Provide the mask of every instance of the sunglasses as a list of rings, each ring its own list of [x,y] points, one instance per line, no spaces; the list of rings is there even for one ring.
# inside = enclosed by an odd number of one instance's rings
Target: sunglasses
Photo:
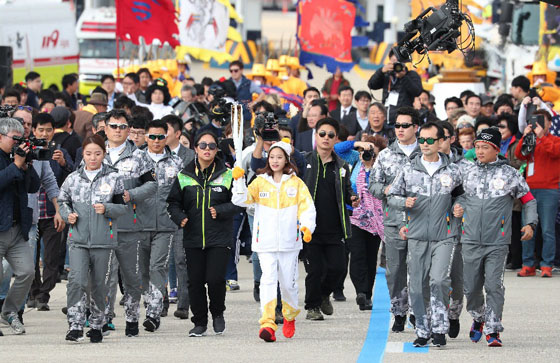
[[[408,129],[408,128],[413,126],[413,124],[409,123],[411,124],[404,124],[396,123],[395,126],[395,128],[401,128]]]
[[[427,138],[419,137],[417,140],[419,144],[422,144],[427,143],[428,145],[432,145],[439,139],[435,138]]]
[[[32,113],[33,109],[31,106],[17,106],[17,110],[22,110]]]
[[[126,130],[129,126],[127,124],[109,123],[106,125],[115,130],[117,129],[124,130]]]
[[[147,134],[146,136],[151,140],[164,140],[167,136],[168,135],[160,134]]]
[[[501,129],[506,129],[507,127],[507,125],[500,124],[496,126]]]
[[[466,128],[470,128],[474,129],[474,126],[469,123],[462,123],[457,126],[457,130],[460,130]]]
[[[335,133],[331,131],[332,132],[327,133],[326,131],[321,131],[317,134],[322,138],[323,138],[328,135],[328,136],[330,139],[334,139],[336,135]]]
[[[197,147],[202,150],[204,150],[207,148],[211,150],[216,150],[217,148],[217,144],[215,143],[211,143],[201,142],[197,144]]]
[[[230,73],[236,73],[240,71],[240,69],[230,69]]]

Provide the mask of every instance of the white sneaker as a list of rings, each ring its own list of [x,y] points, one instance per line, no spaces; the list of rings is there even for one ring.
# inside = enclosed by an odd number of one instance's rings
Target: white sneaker
[[[24,334],[25,330],[24,326],[19,319],[17,313],[11,313],[10,315],[6,316],[3,314],[1,314],[1,319],[4,324],[10,325],[14,334],[19,335]]]

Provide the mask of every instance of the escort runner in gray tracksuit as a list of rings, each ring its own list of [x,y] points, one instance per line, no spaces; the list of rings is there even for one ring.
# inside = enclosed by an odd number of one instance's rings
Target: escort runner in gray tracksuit
[[[101,169],[91,182],[84,171],[85,166],[81,166],[78,170],[70,174],[62,185],[58,199],[61,217],[68,223],[68,216],[75,212],[78,216],[76,223],[70,227],[68,236],[70,267],[67,289],[67,316],[70,330],[82,330],[86,320],[86,291],[88,287],[88,278],[91,273],[91,314],[89,322],[92,329],[100,330],[104,324],[104,316],[112,256],[118,240],[118,232],[117,219],[126,213],[127,208],[122,199],[124,188],[123,182],[116,169],[106,165],[102,165]],[[97,214],[92,205],[102,203],[105,207],[105,214]]]
[[[461,172],[464,194],[457,198],[456,204],[463,208],[462,229],[461,242],[463,246],[464,278],[464,290],[467,301],[467,310],[479,326],[484,324],[484,334],[503,332],[502,317],[505,289],[503,282],[506,260],[511,239],[511,219],[514,200],[521,199],[523,206],[523,214],[526,225],[536,224],[538,219],[536,203],[523,176],[502,157],[498,156],[496,161],[488,163],[475,162],[461,164]],[[486,293],[486,302],[483,292],[483,286]]]
[[[449,328],[448,315],[450,281],[450,272],[457,231],[452,224],[452,193],[461,183],[458,166],[452,163],[446,155],[439,153],[441,164],[431,176],[422,163],[423,154],[418,154],[409,164],[404,166],[393,182],[389,192],[389,203],[393,204],[391,200],[398,196],[397,202],[405,213],[405,218],[400,224],[408,239],[408,251],[409,291],[411,303],[416,319],[416,333],[419,338],[429,339],[432,334],[446,334]],[[404,201],[409,197],[417,197],[412,208],[406,208]]]
[[[163,157],[157,162],[151,157],[148,149],[142,151],[142,157],[148,169],[154,170],[154,178],[157,182],[157,190],[150,197],[138,201],[137,212],[143,222],[144,237],[140,247],[140,261],[144,299],[147,304],[146,316],[157,321],[155,329],[159,326],[159,320],[163,306],[163,296],[165,295],[170,251],[173,246],[174,235],[178,228],[176,224],[172,222],[167,212],[167,205],[166,200],[172,185],[182,167],[182,162],[179,157],[171,154],[169,148],[165,147]]]
[[[145,235],[142,231],[144,223],[143,215],[138,213],[138,203],[151,195],[156,194],[157,186],[148,165],[142,155],[143,153],[128,141],[124,141],[125,146],[118,156],[117,160],[113,162],[109,153],[105,155],[104,163],[117,169],[123,180],[124,188],[130,196],[130,200],[126,205],[126,213],[117,220],[119,236],[111,277],[111,286],[113,291],[109,291],[109,302],[107,311],[108,319],[113,317],[110,307],[114,306],[118,275],[117,271],[119,264],[124,287],[124,307],[127,326],[125,335],[137,335],[138,323],[140,312],[141,287],[142,283],[139,262],[139,253],[141,242]]]
[[[175,234],[173,241],[173,254],[175,261],[175,265],[177,280],[177,311],[174,313],[176,317],[187,318],[190,304],[189,302],[188,285],[188,277],[185,253],[183,242],[183,229],[179,228]],[[176,154],[182,161],[182,169],[195,159],[195,154],[194,150],[189,149],[180,144],[176,153]],[[177,316],[181,311],[185,314]]]
[[[407,255],[407,241],[403,240],[399,235],[398,227],[403,219],[403,212],[395,207],[403,201],[397,197],[391,198],[397,205],[389,205],[385,193],[386,188],[391,185],[399,171],[415,157],[420,151],[418,147],[408,157],[399,146],[398,141],[395,141],[388,147],[380,152],[373,167],[373,172],[370,178],[369,190],[375,198],[382,200],[384,212],[384,226],[385,240],[387,264],[386,268],[387,280],[391,301],[391,311],[395,316],[406,317],[408,310],[407,267],[406,261]]]

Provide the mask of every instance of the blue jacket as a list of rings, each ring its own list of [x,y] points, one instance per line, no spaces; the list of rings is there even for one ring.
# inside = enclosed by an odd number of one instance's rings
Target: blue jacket
[[[8,231],[12,226],[12,222],[14,218],[13,211],[14,196],[12,190],[14,188],[18,196],[19,203],[21,232],[24,239],[28,241],[28,236],[32,221],[32,209],[28,207],[28,197],[27,193],[34,193],[38,191],[40,186],[40,180],[35,170],[32,166],[26,171],[21,170],[9,159],[9,155],[0,149],[0,204],[3,208],[0,208],[0,232]]]
[[[247,104],[252,101],[251,86],[251,81],[244,76],[243,75],[241,83],[237,89],[237,100],[243,104],[243,114],[245,122],[251,121],[251,112],[248,107]]]

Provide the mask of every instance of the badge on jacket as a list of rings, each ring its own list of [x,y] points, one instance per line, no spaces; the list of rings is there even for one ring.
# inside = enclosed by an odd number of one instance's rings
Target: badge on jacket
[[[111,193],[112,189],[112,188],[109,184],[105,183],[99,187],[99,193],[103,195],[109,195]]]
[[[296,197],[297,193],[297,189],[293,187],[290,187],[286,189],[286,193],[288,197],[292,198]]]
[[[450,187],[452,182],[452,178],[449,175],[445,174],[440,177],[440,181],[443,187]]]
[[[121,170],[125,172],[131,172],[133,169],[133,161],[129,159],[125,161],[122,164]]]
[[[176,176],[178,172],[176,168],[172,166],[166,168],[166,177],[168,178],[172,178]]]
[[[343,179],[346,175],[346,168],[345,170],[342,166],[342,168],[340,168],[340,174],[342,178],[343,176]]]
[[[497,190],[501,190],[503,189],[505,185],[505,181],[504,180],[500,178],[497,178],[492,181],[493,188]]]
[[[270,193],[268,192],[259,192],[259,198],[266,199],[264,198],[268,198],[270,197]]]

